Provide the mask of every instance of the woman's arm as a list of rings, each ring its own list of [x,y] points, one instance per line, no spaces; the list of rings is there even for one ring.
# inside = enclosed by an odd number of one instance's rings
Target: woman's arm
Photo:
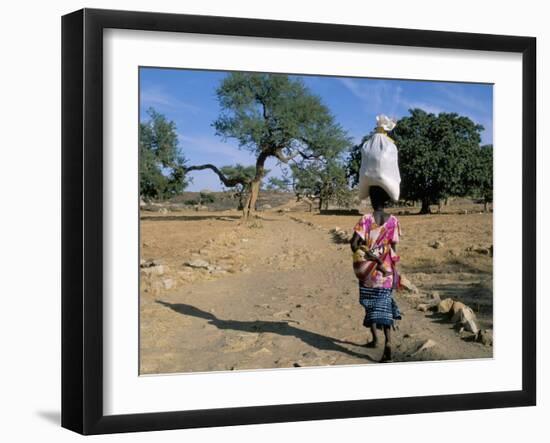
[[[354,253],[364,245],[364,242],[362,238],[355,232],[354,233],[350,242],[350,244],[351,248]],[[383,261],[378,257],[371,253],[367,248],[363,248],[363,250],[368,260],[375,261],[380,265],[382,265]]]
[[[362,239],[355,231],[350,241],[350,246],[352,250],[354,253],[358,250],[361,245],[362,241]]]

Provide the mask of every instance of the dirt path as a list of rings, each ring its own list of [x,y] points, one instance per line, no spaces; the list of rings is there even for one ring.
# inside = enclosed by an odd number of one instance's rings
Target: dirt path
[[[222,229],[212,238],[195,238],[196,255],[227,264],[236,256],[243,260],[237,268],[233,262],[232,273],[220,272],[207,279],[196,279],[173,290],[143,292],[141,298],[141,373],[159,373],[352,364],[372,363],[380,360],[382,349],[364,348],[370,334],[362,325],[363,311],[358,302],[357,282],[352,271],[349,247],[345,244],[337,244],[327,229],[294,221],[289,215],[270,212],[254,225],[244,226],[229,218],[215,221],[216,225],[227,224],[229,229]],[[416,299],[401,294],[396,297],[403,315],[399,330],[394,333],[395,361],[475,358],[491,356],[492,348],[468,341],[457,335],[451,324],[433,315],[415,310]],[[182,267],[185,257],[174,248],[170,268]],[[428,350],[417,353],[418,348],[429,338],[437,344]],[[162,245],[147,245],[151,251],[162,250]],[[167,219],[166,223],[178,223],[177,219]]]

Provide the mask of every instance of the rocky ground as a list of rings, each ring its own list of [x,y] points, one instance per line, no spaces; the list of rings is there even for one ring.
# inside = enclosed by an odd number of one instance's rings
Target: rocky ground
[[[242,223],[236,211],[207,211],[141,212],[140,369],[142,374],[372,363],[380,360],[382,349],[369,349],[364,346],[371,334],[362,326],[363,308],[359,305],[357,283],[351,267],[351,254],[346,241],[358,215],[322,215],[285,208],[265,209],[256,220]],[[394,209],[402,224],[403,236],[398,251],[402,258],[401,270],[410,282],[410,291],[401,291],[395,295],[404,317],[394,335],[394,362],[492,357],[492,214],[474,212],[420,216],[404,214],[404,210]]]

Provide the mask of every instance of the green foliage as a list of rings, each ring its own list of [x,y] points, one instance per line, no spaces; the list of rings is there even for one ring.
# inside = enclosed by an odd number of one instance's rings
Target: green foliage
[[[294,190],[297,195],[319,200],[319,209],[328,209],[329,203],[334,203],[341,207],[349,207],[352,201],[352,193],[349,189],[345,166],[335,159],[327,161],[322,161],[310,162],[303,165],[290,165],[294,179]]]
[[[291,184],[290,180],[286,177],[281,178],[275,177],[271,176],[273,177],[269,177],[268,182],[266,186],[266,189],[272,191],[281,191],[285,192],[289,190]]]
[[[474,191],[474,195],[482,200],[486,209],[488,204],[493,202],[493,145],[486,145],[482,146],[478,155],[478,160],[474,165],[472,172]]]
[[[336,123],[330,111],[322,102],[320,98],[309,91],[301,80],[280,74],[232,73],[225,78],[217,91],[217,97],[222,109],[220,116],[213,124],[217,134],[226,139],[233,138],[237,140],[241,148],[249,150],[257,156],[255,174],[249,184],[250,195],[244,208],[246,218],[254,210],[263,177],[267,174],[264,165],[268,157],[275,157],[282,163],[297,162],[304,168],[307,162],[336,159],[351,143],[349,138],[340,125]]]
[[[182,192],[188,184],[184,169],[185,159],[178,149],[178,143],[175,123],[166,119],[163,115],[150,108],[147,112],[149,120],[139,125],[139,162],[140,184],[140,195],[149,198],[167,198]]]
[[[238,179],[242,180],[242,183],[237,183],[231,188],[234,192],[234,196],[238,201],[238,209],[242,210],[244,206],[244,199],[248,195],[250,188],[250,184],[256,173],[256,166],[244,166],[240,164],[235,165],[228,165],[220,168],[221,173],[231,180]]]
[[[255,166],[244,166],[238,163],[235,165],[229,165],[221,167],[220,170],[228,179],[233,179],[237,178],[248,182],[252,180],[255,174],[256,170]]]
[[[398,148],[401,179],[401,198],[405,200],[422,201],[422,212],[429,212],[429,204],[434,204],[450,196],[464,196],[472,193],[475,189],[480,176],[476,171],[476,165],[480,160],[481,151],[480,144],[480,133],[483,128],[468,118],[454,113],[442,113],[435,115],[419,109],[409,110],[410,115],[399,120],[391,135],[394,139]]]
[[[346,175],[349,181],[352,188],[355,188],[359,183],[359,175],[361,164],[361,157],[362,147],[365,142],[372,136],[373,132],[363,137],[360,143],[352,146],[348,152],[346,160]]]
[[[185,200],[184,203],[187,205],[201,205],[210,203],[214,203],[216,200],[214,194],[207,192],[200,192],[198,198]]]
[[[226,77],[217,91],[217,96],[222,108],[222,114],[213,124],[218,134],[225,138],[234,138],[239,142],[239,146],[258,154],[262,152],[272,155],[293,156],[293,155],[334,157],[349,146],[350,141],[342,127],[334,121],[333,116],[318,96],[311,93],[300,79],[292,79],[286,75],[276,74],[233,73]]]

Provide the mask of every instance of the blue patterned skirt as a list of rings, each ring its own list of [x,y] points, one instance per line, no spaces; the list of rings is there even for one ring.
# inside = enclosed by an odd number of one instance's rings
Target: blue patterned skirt
[[[392,296],[392,288],[371,288],[360,286],[359,287],[359,302],[365,309],[365,317],[363,323],[364,327],[370,327],[372,324],[392,326],[394,324],[394,320],[402,318],[398,307]]]

